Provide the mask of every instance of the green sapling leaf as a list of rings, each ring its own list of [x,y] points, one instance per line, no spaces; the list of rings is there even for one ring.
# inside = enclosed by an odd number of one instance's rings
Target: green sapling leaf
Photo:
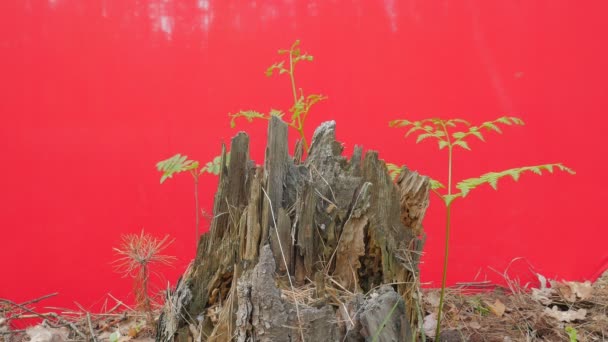
[[[199,162],[197,161],[187,159],[187,156],[182,156],[181,154],[177,154],[167,159],[159,162],[156,165],[158,171],[163,172],[160,181],[161,185],[166,180],[173,177],[174,174],[189,171],[196,170],[199,166]]]
[[[466,141],[460,140],[458,140],[453,142],[453,145],[458,146],[459,146],[464,149],[469,150],[471,150]]]

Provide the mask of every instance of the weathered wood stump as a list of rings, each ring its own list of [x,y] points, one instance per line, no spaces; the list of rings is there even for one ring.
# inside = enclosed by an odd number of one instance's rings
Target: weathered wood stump
[[[293,158],[288,153],[288,125],[274,116],[269,124],[264,166],[256,166],[249,158],[249,141],[246,133],[239,133],[232,139],[230,165],[223,164],[213,210],[214,218],[209,232],[201,237],[195,259],[168,297],[159,322],[157,341],[373,341],[411,341],[418,314],[416,283],[422,231],[421,222],[429,202],[429,179],[404,168],[396,183],[389,177],[386,166],[374,151],[368,151],[362,159],[362,148],[356,146],[351,160],[341,155],[343,146],[335,140],[335,122],[325,122],[315,131],[308,157],[302,162],[302,149],[299,143]]]

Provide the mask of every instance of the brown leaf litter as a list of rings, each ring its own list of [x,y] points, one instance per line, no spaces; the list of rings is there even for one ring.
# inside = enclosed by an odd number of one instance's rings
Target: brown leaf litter
[[[441,341],[486,341],[490,342],[527,341],[608,341],[608,271],[594,283],[588,281],[582,282],[548,280],[539,274],[540,288],[527,290],[507,278],[508,287],[497,287],[489,291],[481,291],[468,287],[447,289],[445,301]],[[425,290],[423,303],[425,314],[424,329],[427,333],[426,341],[433,341],[432,336],[437,323],[436,316],[439,299],[439,289]],[[576,339],[570,338],[575,335]]]

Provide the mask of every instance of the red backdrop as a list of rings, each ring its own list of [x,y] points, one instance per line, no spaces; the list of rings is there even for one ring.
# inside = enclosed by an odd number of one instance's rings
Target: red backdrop
[[[605,1],[446,1],[395,0],[373,1],[81,0],[8,0],[0,3],[0,96],[2,163],[0,170],[0,220],[2,227],[0,250],[0,297],[22,300],[57,291],[61,295],[46,303],[72,306],[74,300],[86,306],[100,305],[108,292],[129,300],[131,281],[116,274],[111,265],[121,234],[145,230],[157,235],[170,234],[177,239],[168,251],[181,259],[174,269],[159,269],[165,280],[173,282],[194,255],[194,219],[190,177],[184,175],[161,186],[154,163],[179,151],[201,161],[209,161],[236,132],[230,128],[227,113],[243,109],[287,108],[291,95],[287,78],[266,78],[262,72],[277,59],[276,51],[301,38],[303,49],[316,56],[315,62],[298,68],[298,82],[306,91],[327,94],[330,99],[314,108],[306,133],[310,136],[315,126],[325,120],[336,119],[338,136],[350,154],[355,143],[381,151],[382,157],[445,181],[445,150],[438,154],[434,143],[415,144],[402,138],[403,132],[386,127],[390,119],[458,116],[476,123],[507,114],[523,117],[526,127],[505,129],[504,136],[488,134],[488,143],[472,142],[473,152],[459,152],[455,157],[455,180],[472,177],[488,171],[549,162],[563,162],[577,171],[578,175],[523,176],[519,182],[502,181],[499,193],[484,187],[454,205],[450,283],[499,278],[491,268],[502,272],[513,258],[521,257],[510,274],[531,280],[530,265],[545,276],[579,280],[593,278],[608,266],[606,239],[600,213],[604,205],[606,167],[601,152],[605,147],[607,59]],[[434,197],[425,222],[428,238],[422,278],[437,287],[440,277],[443,236],[443,207]],[[253,159],[262,162],[266,125],[261,122],[238,126],[251,134]],[[217,179],[205,175],[200,188],[203,208],[210,209]]]

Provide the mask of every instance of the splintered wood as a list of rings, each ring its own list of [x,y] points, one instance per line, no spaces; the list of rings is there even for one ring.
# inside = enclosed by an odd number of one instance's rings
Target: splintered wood
[[[418,316],[415,290],[421,246],[422,220],[429,202],[429,179],[405,168],[395,184],[389,177],[386,166],[375,151],[364,151],[357,146],[351,159],[342,156],[343,145],[335,140],[335,122],[326,122],[316,129],[308,156],[303,159],[301,144],[297,144],[295,157],[290,157],[288,149],[288,126],[276,116],[269,121],[267,149],[263,166],[256,166],[249,158],[249,137],[241,132],[231,141],[229,167],[223,160],[210,231],[201,237],[196,257],[189,271],[181,278],[176,290],[169,294],[170,308],[166,308],[160,322],[157,340],[231,341],[356,341],[377,336],[378,340],[410,341]]]

